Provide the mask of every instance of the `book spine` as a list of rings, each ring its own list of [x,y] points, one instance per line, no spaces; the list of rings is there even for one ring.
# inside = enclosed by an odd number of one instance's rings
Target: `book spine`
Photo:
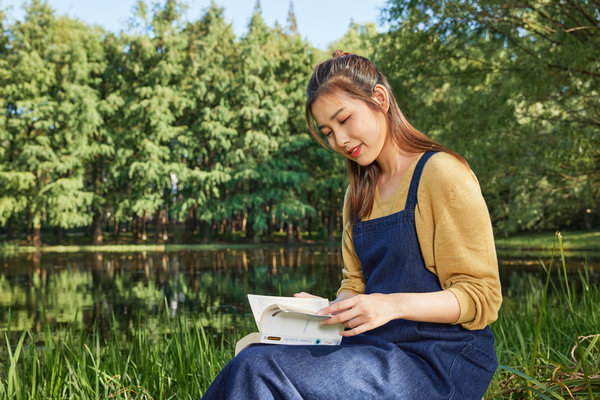
[[[341,339],[319,338],[302,337],[280,336],[266,335],[262,335],[261,339],[261,343],[277,344],[292,345],[338,345],[341,343]]]

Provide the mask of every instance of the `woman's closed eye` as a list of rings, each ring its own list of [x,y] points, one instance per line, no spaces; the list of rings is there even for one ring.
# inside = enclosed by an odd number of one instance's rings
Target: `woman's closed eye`
[[[333,131],[332,130],[328,130],[324,131],[322,129],[322,133],[325,138],[329,138],[333,133]],[[347,116],[339,122],[340,125],[344,125],[350,120],[351,116],[352,115],[349,115]]]

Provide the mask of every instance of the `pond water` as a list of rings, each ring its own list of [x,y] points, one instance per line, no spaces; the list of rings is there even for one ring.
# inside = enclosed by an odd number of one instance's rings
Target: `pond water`
[[[10,329],[12,341],[24,330],[40,330],[46,327],[57,331],[70,325],[86,329],[96,325],[101,332],[110,330],[114,320],[124,332],[140,324],[151,327],[157,325],[165,314],[182,315],[200,323],[213,333],[255,329],[246,297],[247,293],[290,296],[297,291],[305,291],[333,299],[340,281],[342,260],[339,247],[309,247],[281,248],[275,247],[202,251],[185,251],[114,253],[108,252],[46,253],[0,255],[0,334]],[[538,260],[501,259],[500,264],[504,298],[516,298],[532,288],[544,288],[545,274]],[[586,266],[592,281],[600,283],[600,267],[597,260],[590,260]],[[570,274],[576,274],[584,265],[583,260],[569,260]]]

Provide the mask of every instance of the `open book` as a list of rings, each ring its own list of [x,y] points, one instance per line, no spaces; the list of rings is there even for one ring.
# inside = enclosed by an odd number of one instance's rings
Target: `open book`
[[[331,318],[333,315],[316,315],[319,310],[329,305],[329,300],[322,298],[303,298],[255,295],[249,294],[248,298],[259,332],[252,333],[239,340],[236,345],[235,355],[248,346],[255,343],[263,343],[297,345],[336,345],[340,344],[342,336],[338,333],[343,330],[343,326],[339,324],[328,326],[322,326],[321,322],[325,319]]]

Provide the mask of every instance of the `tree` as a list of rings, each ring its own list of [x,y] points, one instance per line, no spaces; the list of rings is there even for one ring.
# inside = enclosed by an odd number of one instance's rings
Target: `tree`
[[[597,13],[592,2],[490,1],[485,2],[463,1],[390,2],[385,12],[393,28],[385,36],[379,61],[388,74],[404,108],[423,130],[465,154],[479,177],[496,227],[502,233],[582,224],[575,221],[583,210],[597,209],[600,196],[598,181],[598,91],[597,49],[600,42]]]
[[[288,34],[293,36],[299,34],[298,29],[296,18],[292,1],[290,1],[289,6],[287,20],[286,30]]]
[[[340,50],[363,56],[367,58],[372,59],[376,54],[375,50],[377,47],[377,41],[379,37],[375,23],[368,23],[363,25],[351,22],[348,30],[343,37],[329,45],[329,52],[330,54],[339,49]]]
[[[184,33],[187,39],[182,92],[185,99],[185,108],[179,120],[184,127],[178,139],[175,149],[177,159],[186,166],[179,178],[178,200],[175,206],[176,212],[180,219],[186,219],[186,236],[190,236],[200,222],[203,238],[207,239],[209,228],[213,222],[226,218],[228,214],[222,202],[226,195],[228,182],[231,178],[231,168],[227,160],[229,152],[234,151],[232,141],[236,134],[233,124],[236,106],[230,101],[235,91],[233,74],[234,62],[235,38],[231,25],[225,22],[223,9],[212,3],[199,21],[187,25]]]
[[[185,41],[179,33],[181,6],[176,0],[168,0],[163,7],[156,7],[151,20],[146,19],[144,2],[138,3],[138,16],[145,25],[144,29],[153,35],[136,35],[130,37],[125,59],[124,79],[126,84],[123,122],[128,129],[120,140],[124,150],[120,157],[119,169],[127,171],[129,200],[120,206],[117,211],[118,215],[133,213],[141,223],[141,228],[136,231],[144,241],[147,237],[146,229],[148,218],[154,214],[155,226],[161,218],[164,226],[170,200],[172,174],[179,175],[182,164],[174,160],[174,147],[183,128],[175,123],[182,112],[184,99],[180,91],[182,78]]]
[[[41,245],[41,226],[44,219],[52,226],[67,228],[84,225],[90,223],[90,215],[86,212],[93,196],[84,188],[82,158],[85,152],[88,136],[99,124],[93,90],[87,86],[92,78],[96,60],[90,60],[85,50],[95,51],[93,44],[95,37],[88,28],[78,22],[65,17],[55,18],[52,9],[39,0],[33,0],[26,8],[25,22],[18,22],[11,28],[12,38],[6,60],[11,67],[5,76],[7,83],[2,89],[5,100],[6,150],[3,154],[7,167],[2,175],[13,193],[12,214],[25,208],[27,213],[27,223],[33,230],[32,244]]]

